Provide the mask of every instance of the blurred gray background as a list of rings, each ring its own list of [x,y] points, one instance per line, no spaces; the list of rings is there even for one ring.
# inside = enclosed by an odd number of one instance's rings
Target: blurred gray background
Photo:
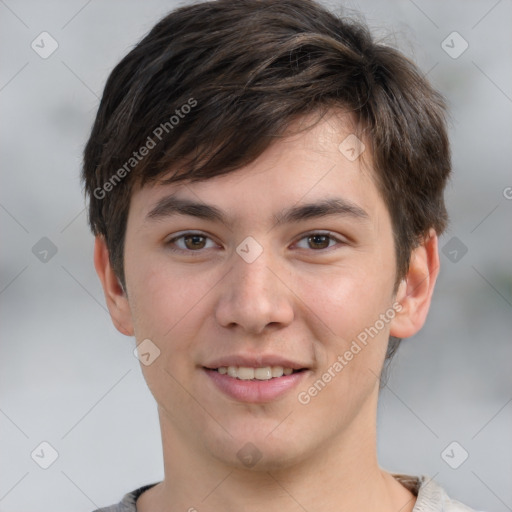
[[[0,96],[1,164],[0,213],[2,253],[0,281],[0,326],[2,356],[0,360],[0,512],[86,511],[119,501],[123,494],[139,486],[161,480],[163,469],[157,411],[132,352],[136,342],[119,334],[111,324],[93,265],[93,237],[88,230],[79,178],[81,156],[106,78],[113,67],[162,15],[179,4],[173,1],[70,0],[66,1],[0,0]],[[362,12],[374,31],[413,58],[447,99],[450,106],[454,175],[446,195],[452,224],[441,240],[441,273],[427,324],[420,334],[404,342],[393,364],[388,386],[383,389],[379,411],[379,453],[382,466],[394,472],[429,475],[446,488],[450,495],[481,511],[512,511],[512,272],[511,263],[512,247],[512,4],[511,0],[451,1],[346,1],[346,7]],[[59,456],[47,470],[40,467],[52,461],[53,450],[41,442],[49,442]],[[342,3],[324,2],[336,8]]]

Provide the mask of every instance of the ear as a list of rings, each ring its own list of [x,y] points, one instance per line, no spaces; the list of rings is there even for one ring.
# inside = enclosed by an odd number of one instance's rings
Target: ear
[[[424,325],[430,305],[435,284],[439,271],[438,237],[432,228],[426,237],[418,247],[412,251],[409,269],[404,279],[400,284],[395,300],[402,305],[401,309],[396,308],[397,312],[391,323],[390,330],[390,335],[399,338],[407,338],[417,333]]]
[[[113,323],[119,332],[128,336],[133,336],[134,332],[133,328],[131,312],[126,294],[121,285],[110,263],[109,252],[105,240],[103,236],[96,236],[94,250],[94,265],[102,285],[106,301],[111,317]]]

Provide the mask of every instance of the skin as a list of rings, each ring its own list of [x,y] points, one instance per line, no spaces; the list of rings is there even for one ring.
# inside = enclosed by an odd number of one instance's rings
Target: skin
[[[162,351],[150,366],[140,365],[147,383],[157,403],[162,435],[165,477],[163,482],[142,494],[137,503],[138,511],[248,511],[411,511],[416,498],[378,464],[376,452],[376,416],[379,381],[389,335],[405,338],[417,333],[425,321],[439,268],[437,238],[433,229],[411,255],[410,269],[394,294],[396,263],[390,215],[374,182],[369,151],[352,163],[337,148],[351,131],[350,118],[332,114],[311,129],[276,142],[253,163],[230,174],[202,182],[147,186],[133,192],[128,218],[125,247],[126,294],[111,267],[103,237],[96,238],[95,264],[115,327],[138,342],[148,338]],[[269,403],[243,403],[228,397],[213,386],[202,367],[215,358],[237,354],[276,354],[302,363],[308,368],[297,388]],[[298,402],[297,394],[313,385],[362,332],[398,301],[402,309],[306,406]],[[335,196],[351,202],[366,212],[366,218],[340,214],[276,226],[271,216],[282,209]],[[229,227],[215,221],[182,215],[148,221],[144,219],[158,200],[169,194],[214,205],[233,221]],[[246,263],[235,250],[247,236],[252,236],[264,250],[253,263]],[[262,456],[253,468],[246,467],[236,453],[250,441]],[[191,230],[208,238],[199,238],[199,247],[181,239],[169,245],[170,239]],[[334,238],[309,240],[312,231],[330,232]]]

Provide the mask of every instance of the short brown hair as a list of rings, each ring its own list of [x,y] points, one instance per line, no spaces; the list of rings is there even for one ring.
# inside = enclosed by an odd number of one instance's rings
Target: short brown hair
[[[117,65],[108,78],[91,135],[85,148],[82,176],[89,199],[89,222],[94,234],[105,236],[112,266],[124,288],[123,249],[130,198],[135,184],[140,186],[174,172],[166,183],[188,180],[193,182],[232,172],[253,161],[278,137],[282,136],[292,121],[308,114],[323,114],[336,107],[350,112],[370,145],[377,185],[389,210],[393,225],[397,265],[396,283],[407,273],[411,251],[432,226],[438,234],[444,230],[447,218],[443,192],[451,167],[443,98],[428,82],[415,65],[395,49],[375,42],[367,27],[359,21],[336,15],[311,0],[219,0],[199,3],[177,9],[162,19]]]

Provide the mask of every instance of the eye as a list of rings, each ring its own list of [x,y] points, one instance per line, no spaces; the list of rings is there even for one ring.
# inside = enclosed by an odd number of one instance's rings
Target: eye
[[[209,237],[201,233],[187,232],[173,237],[165,242],[166,246],[169,246],[170,250],[177,252],[199,253],[203,250],[216,247],[215,242]],[[337,244],[342,244],[346,243],[328,232],[312,232],[303,236],[295,245],[302,249],[312,249],[317,252],[330,248]],[[304,239],[306,242],[306,247],[299,245]]]
[[[337,243],[344,244],[344,242],[338,238],[329,233],[319,232],[314,232],[306,235],[302,237],[299,241],[306,240],[307,247],[299,247],[301,248],[318,250],[322,250],[331,247]],[[330,245],[331,242],[334,242],[334,244]]]
[[[172,238],[166,241],[166,245],[171,246],[170,249],[174,251],[193,252],[199,252],[203,249],[214,247],[216,244],[208,237],[200,233],[196,233],[188,232]],[[207,243],[208,239],[213,245],[207,247]],[[173,246],[177,246],[177,249],[173,247]]]

